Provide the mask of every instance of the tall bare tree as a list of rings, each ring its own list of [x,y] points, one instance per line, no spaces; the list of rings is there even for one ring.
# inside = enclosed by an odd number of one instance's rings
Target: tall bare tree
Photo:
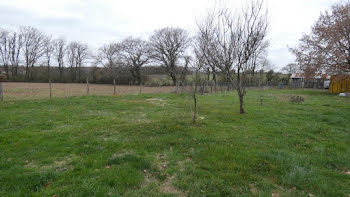
[[[108,74],[108,76],[113,78],[114,81],[117,78],[118,68],[121,64],[119,59],[120,59],[121,46],[120,43],[113,42],[106,44],[99,48],[97,53],[98,54],[94,56],[94,58],[97,64],[101,65],[107,70]]]
[[[81,69],[83,65],[86,61],[86,60],[90,58],[90,54],[89,49],[87,44],[77,42],[76,59],[76,63],[78,67],[75,69],[78,69],[78,79],[79,83],[81,79]]]
[[[10,51],[9,46],[10,48],[10,43],[9,32],[5,30],[0,30],[0,59],[1,63],[4,67],[6,74],[7,79],[9,79],[10,76],[9,71],[10,55]]]
[[[77,61],[77,47],[78,43],[74,41],[68,44],[66,49],[67,57],[68,62],[70,67],[70,74],[71,82],[75,81],[76,77],[76,70],[73,68],[77,68],[77,64],[78,66],[76,59]]]
[[[241,14],[234,15],[228,8],[224,7],[213,10],[209,12],[207,17],[203,23],[198,23],[198,39],[200,45],[207,45],[203,55],[207,60],[208,64],[216,65],[226,76],[238,93],[240,105],[240,113],[245,113],[244,106],[244,97],[246,93],[246,85],[248,73],[254,65],[254,57],[260,54],[265,54],[261,51],[265,51],[268,46],[268,42],[266,40],[269,25],[268,20],[267,11],[264,7],[264,1],[250,1]]]
[[[312,77],[317,72],[327,72],[331,74],[341,74],[350,72],[350,2],[348,1],[344,3],[337,3],[332,6],[331,11],[327,11],[321,14],[316,23],[312,27],[311,35],[304,34],[300,41],[300,45],[290,50],[296,55],[296,59],[300,67],[308,77]]]
[[[57,63],[59,70],[59,77],[61,81],[63,77],[64,67],[64,59],[66,51],[66,44],[64,39],[60,38],[59,39],[55,39],[53,42],[54,50],[54,56],[57,62]]]
[[[33,69],[39,58],[43,56],[45,52],[45,35],[37,29],[33,27],[28,26],[26,27],[21,27],[20,31],[23,37],[23,48],[24,57],[26,65],[26,77],[27,81],[28,79],[32,80],[33,78]]]
[[[142,84],[142,79],[141,70],[142,66],[146,65],[150,60],[150,48],[148,43],[142,39],[129,37],[130,38],[127,38],[121,42],[122,50],[120,54],[125,64],[130,67],[130,71],[134,79],[134,83],[137,84]]]
[[[86,61],[86,60],[90,58],[90,53],[88,47],[88,45],[86,44],[74,41],[73,41],[71,42],[70,42],[66,49],[67,53],[67,56],[70,67],[71,77],[71,81],[75,81],[76,79],[79,83],[81,80],[81,68]]]
[[[281,71],[287,74],[288,74],[288,80],[290,81],[292,74],[297,72],[298,68],[298,65],[294,63],[290,63],[288,64],[281,69]]]
[[[51,69],[50,71],[51,65],[51,61],[53,54],[54,56],[54,51],[55,47],[52,38],[52,36],[45,36],[44,41],[44,56],[46,61],[45,61],[48,71],[48,80],[51,80]]]
[[[9,40],[10,38],[9,47],[10,56],[11,68],[12,77],[13,79],[17,78],[19,64],[20,62],[20,58],[21,52],[23,45],[23,36],[22,34],[15,31],[14,31],[10,33]]]
[[[179,28],[173,28],[167,27],[162,29],[156,30],[154,34],[150,37],[150,41],[153,59],[161,63],[165,70],[172,80],[174,85],[176,85],[177,79],[177,68],[179,63],[179,59],[184,55],[189,45],[190,39],[188,34],[186,30]]]

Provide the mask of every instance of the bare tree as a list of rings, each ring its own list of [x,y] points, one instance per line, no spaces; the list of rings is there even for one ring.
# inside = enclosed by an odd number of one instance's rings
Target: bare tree
[[[90,56],[89,50],[87,44],[84,44],[79,42],[73,41],[74,42],[70,42],[66,49],[67,53],[67,56],[70,67],[71,77],[71,81],[75,81],[76,79],[79,83],[81,80],[81,68],[83,64]]]
[[[296,55],[296,60],[303,71],[306,75],[306,77],[312,77],[317,72],[327,72],[331,74],[341,74],[350,72],[350,2],[348,1],[344,3],[337,3],[333,5],[330,12],[321,13],[321,15],[317,21],[312,27],[311,34],[303,36],[300,40],[300,45],[294,48],[290,50]]]
[[[86,60],[90,58],[90,54],[89,49],[87,44],[81,43],[77,43],[76,58],[76,63],[78,67],[79,68],[75,68],[78,69],[78,79],[79,83],[81,79],[81,68],[86,61]]]
[[[5,30],[0,30],[0,58],[1,62],[4,67],[6,74],[7,79],[9,79],[10,76],[9,71],[10,55],[10,51],[9,46],[10,48],[10,43],[9,32]]]
[[[120,54],[123,60],[124,64],[125,64],[130,67],[130,71],[134,79],[134,83],[137,84],[142,84],[142,79],[141,70],[142,66],[146,65],[150,60],[150,49],[149,45],[146,41],[136,38],[129,37],[122,41],[121,44],[122,50]]]
[[[177,68],[179,63],[179,59],[183,56],[187,48],[188,48],[190,39],[188,33],[184,29],[178,28],[173,28],[168,27],[158,30],[156,30],[154,34],[150,37],[150,39],[152,54],[153,59],[161,63],[172,80],[174,85],[176,85],[177,79]]]
[[[104,45],[98,50],[97,55],[94,56],[94,58],[97,64],[102,65],[107,71],[109,76],[113,78],[114,82],[115,80],[118,72],[118,68],[121,64],[120,59],[121,48],[122,48],[120,43],[111,42],[111,43],[106,44]]]
[[[58,39],[56,39],[53,41],[54,51],[54,56],[57,62],[57,63],[59,70],[59,77],[62,82],[62,80],[64,69],[64,59],[66,51],[65,40],[61,38]]]
[[[12,31],[9,37],[10,40],[9,45],[10,59],[11,65],[12,79],[17,78],[19,64],[20,62],[20,58],[21,52],[23,45],[23,35],[20,33],[15,32],[17,31]]]
[[[69,43],[66,49],[67,57],[68,62],[70,67],[70,74],[71,82],[75,81],[76,77],[76,70],[73,69],[78,67],[76,66],[78,65],[76,59],[77,61],[77,47],[78,43],[73,41]]]
[[[243,99],[246,93],[247,74],[255,64],[254,57],[265,51],[268,46],[266,39],[269,25],[268,24],[267,10],[264,9],[264,1],[250,1],[247,7],[243,11],[242,13],[236,16],[227,8],[219,8],[208,13],[208,15],[203,24],[198,24],[198,39],[207,43],[207,48],[205,51],[209,64],[215,64],[226,76],[238,93],[240,105],[240,113],[245,113]]]
[[[23,37],[23,50],[26,66],[26,79],[33,79],[33,69],[35,64],[36,64],[40,57],[44,56],[45,49],[44,44],[45,46],[45,35],[37,29],[33,27],[28,26],[26,27],[21,27],[20,31]]]
[[[281,69],[281,71],[287,74],[288,74],[288,79],[290,80],[293,73],[296,73],[298,69],[298,65],[293,63],[290,63],[288,64]]]
[[[48,80],[51,80],[51,73],[50,69],[52,56],[54,55],[54,51],[55,47],[51,36],[46,36],[44,39],[44,56],[46,60],[46,63],[45,61],[48,71]]]
[[[185,56],[183,57],[184,61],[184,65],[181,69],[179,75],[179,79],[180,85],[184,87],[186,82],[186,77],[189,73],[189,67],[191,63],[192,57],[190,56]]]

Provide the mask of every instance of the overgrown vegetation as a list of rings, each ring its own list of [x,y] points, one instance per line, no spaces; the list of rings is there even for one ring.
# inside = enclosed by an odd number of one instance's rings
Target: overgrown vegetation
[[[260,105],[258,91],[251,90],[246,95],[246,114],[240,115],[237,95],[233,93],[206,95],[198,95],[197,124],[193,127],[191,120],[190,100],[187,95],[169,94],[159,94],[116,96],[91,96],[44,100],[3,101],[0,105],[0,196],[140,196],[144,195],[153,196],[171,195],[178,196],[271,196],[272,194],[282,196],[348,196],[350,192],[350,126],[348,122],[350,114],[350,100],[320,91],[304,90],[263,90],[264,105]],[[290,94],[305,97],[304,103],[290,103]]]

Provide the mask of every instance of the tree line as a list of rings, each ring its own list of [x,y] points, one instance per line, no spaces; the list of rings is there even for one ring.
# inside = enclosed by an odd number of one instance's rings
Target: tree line
[[[95,71],[103,69],[103,77],[114,79],[126,74],[130,77],[133,84],[138,84],[142,83],[142,75],[141,70],[147,65],[159,65],[159,73],[167,74],[175,85],[181,74],[188,64],[188,56],[185,55],[190,45],[190,37],[187,31],[180,28],[166,27],[155,31],[153,35],[147,41],[140,38],[129,37],[119,42],[110,42],[100,47],[97,51],[93,52],[86,43],[75,41],[67,43],[65,39],[61,38],[55,38],[54,40],[52,35],[48,35],[34,27],[27,26],[25,27],[19,27],[18,30],[12,31],[4,29],[0,29],[0,60],[4,70],[7,80],[12,81],[34,81],[39,78],[38,72],[42,72],[42,66],[47,69],[45,75],[47,80],[55,79],[60,82],[80,82],[86,79],[86,70],[94,74]],[[94,67],[99,68],[86,68],[88,61]],[[24,69],[23,73],[18,72]],[[37,67],[41,67],[41,71]]]
[[[45,65],[48,79],[52,79],[52,69],[58,70],[58,81],[68,80],[72,82],[79,82],[83,80],[84,66],[89,60],[95,67],[88,70],[95,71],[102,67],[106,77],[113,79],[120,77],[121,71],[126,69],[135,84],[142,84],[142,69],[149,65],[158,65],[171,80],[174,86],[185,82],[187,73],[206,73],[216,87],[219,76],[236,90],[239,96],[240,113],[244,113],[244,97],[246,93],[246,87],[253,82],[261,84],[263,71],[268,64],[267,51],[269,44],[267,36],[269,30],[268,13],[264,1],[256,0],[250,0],[242,10],[231,11],[226,5],[218,5],[208,11],[205,17],[198,20],[195,35],[191,36],[187,30],[181,28],[167,27],[156,30],[147,40],[129,37],[119,42],[110,42],[102,46],[97,51],[92,52],[86,43],[74,41],[68,43],[62,38],[53,39],[52,35],[47,35],[33,27],[20,27],[18,31],[0,30],[0,48],[1,62],[5,70],[7,80],[19,80],[18,69],[20,64],[26,68],[22,77],[27,81],[35,80],[35,67],[40,64]]]

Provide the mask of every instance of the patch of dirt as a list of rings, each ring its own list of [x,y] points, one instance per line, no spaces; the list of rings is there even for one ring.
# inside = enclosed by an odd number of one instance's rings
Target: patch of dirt
[[[146,170],[144,170],[144,180],[142,184],[142,187],[146,187],[148,185],[152,183],[156,184],[159,188],[160,192],[167,194],[172,194],[178,196],[187,196],[187,195],[173,186],[173,182],[175,178],[175,175],[170,176],[165,172],[168,167],[168,162],[166,159],[166,154],[165,154],[160,153],[156,155],[156,161],[157,167],[162,173],[166,174],[166,177],[164,181],[159,181]]]
[[[141,183],[141,187],[145,187],[150,184],[153,183],[157,185],[159,185],[159,184],[158,180],[151,175],[147,170],[144,170],[144,179],[142,185]]]
[[[252,184],[249,185],[250,189],[250,192],[255,195],[257,195],[259,192],[259,190]]]
[[[10,82],[3,83],[4,93],[4,100],[40,99],[49,98],[49,83],[32,83]],[[82,83],[52,83],[52,94],[53,98],[58,98],[56,97],[64,98],[76,96],[82,96],[86,95],[86,84]],[[94,95],[113,96],[114,88],[112,84],[89,84],[89,95]],[[116,88],[116,95],[135,94],[139,94],[140,88],[139,86],[117,85]],[[142,94],[155,93],[169,93],[175,90],[175,86],[159,87],[148,87],[144,86],[142,89]]]
[[[350,175],[350,171],[346,171],[346,172],[343,173],[349,175]]]
[[[185,194],[184,194],[179,190],[172,185],[172,183],[175,178],[174,176],[169,176],[171,177],[168,177],[164,180],[160,186],[160,191],[164,193],[172,194],[176,194],[180,196],[185,196]]]

